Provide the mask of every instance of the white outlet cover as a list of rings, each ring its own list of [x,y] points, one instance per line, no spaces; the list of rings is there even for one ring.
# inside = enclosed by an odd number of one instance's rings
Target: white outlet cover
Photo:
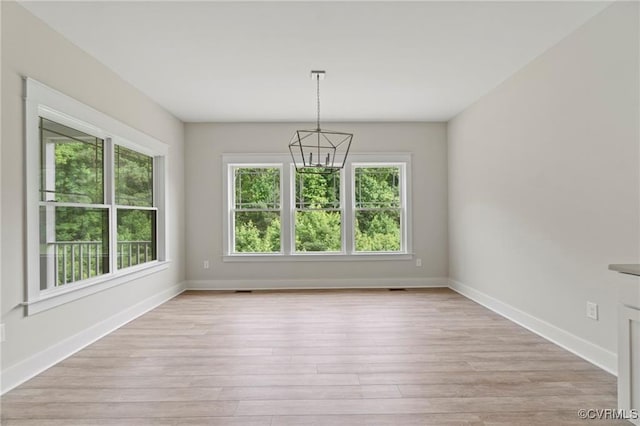
[[[592,302],[587,302],[587,311],[586,313],[588,318],[590,318],[594,320],[598,320],[598,306],[596,303]]]

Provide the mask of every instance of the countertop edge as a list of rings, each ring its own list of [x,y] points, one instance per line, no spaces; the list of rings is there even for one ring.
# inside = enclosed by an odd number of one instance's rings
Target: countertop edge
[[[607,269],[614,271],[625,274],[640,276],[640,264],[610,264]]]

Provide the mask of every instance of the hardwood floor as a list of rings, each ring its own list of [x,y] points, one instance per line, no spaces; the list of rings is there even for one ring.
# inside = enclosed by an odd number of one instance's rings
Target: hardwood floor
[[[2,401],[2,425],[256,425],[515,425],[583,425],[577,410],[616,408],[616,382],[613,376],[446,288],[402,291],[357,290],[232,293],[187,292],[130,323],[3,396]],[[601,421],[597,424],[630,424],[618,421]]]

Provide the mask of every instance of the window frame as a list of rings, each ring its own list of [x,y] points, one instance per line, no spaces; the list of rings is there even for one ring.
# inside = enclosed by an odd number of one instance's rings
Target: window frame
[[[354,227],[351,234],[353,251],[353,255],[372,254],[386,254],[405,253],[407,252],[409,234],[408,232],[407,219],[408,212],[407,203],[407,193],[406,189],[409,179],[407,179],[407,162],[388,162],[351,162],[350,168],[352,188],[351,217],[351,223]],[[369,252],[356,250],[355,231],[356,215],[357,211],[366,211],[356,206],[356,190],[355,185],[357,168],[397,168],[399,169],[399,189],[400,207],[392,209],[399,210],[400,222],[400,250],[392,252]],[[368,211],[381,210],[385,209],[373,209],[369,208]]]
[[[25,95],[24,99],[25,175],[26,239],[26,299],[23,303],[26,315],[32,315],[167,268],[169,264],[167,238],[168,225],[167,210],[167,181],[166,170],[169,149],[167,145],[31,78],[24,77],[23,82]],[[52,288],[40,290],[40,222],[39,211],[42,204],[40,200],[40,118],[44,118],[104,140],[104,201],[109,213],[109,227],[110,269],[108,273]],[[119,207],[115,202],[113,151],[116,144],[152,157],[155,178],[153,182],[154,206],[156,210],[156,240],[157,260],[121,269],[115,269],[117,250],[116,229],[116,212]]]
[[[240,163],[238,164],[232,163],[228,165],[228,207],[227,211],[228,233],[228,250],[231,255],[255,255],[259,256],[266,255],[278,255],[282,254],[285,243],[283,236],[282,228],[283,218],[285,214],[283,203],[283,175],[285,174],[283,165],[278,163]],[[235,171],[241,168],[267,168],[278,169],[279,173],[279,183],[280,187],[279,206],[278,212],[279,212],[281,226],[280,243],[280,252],[268,252],[264,253],[256,252],[235,252],[235,231],[230,233],[231,229],[235,230],[235,213],[239,210],[235,208],[236,178]],[[251,211],[277,211],[275,210],[265,209],[263,210],[248,210]]]
[[[345,216],[347,213],[345,205],[345,170],[341,169],[338,173],[340,174],[340,178],[339,193],[340,191],[339,206],[337,209],[299,209],[297,206],[296,193],[297,195],[296,186],[297,182],[296,177],[296,168],[294,163],[290,161],[288,173],[290,174],[291,186],[290,190],[291,196],[290,200],[291,218],[291,226],[289,231],[292,236],[290,251],[292,255],[298,256],[331,255],[337,256],[342,255],[347,255],[347,244],[348,236],[346,231]],[[340,213],[341,223],[340,229],[341,233],[340,239],[342,248],[338,251],[313,251],[305,252],[296,250],[296,213],[299,211],[336,211]]]
[[[306,261],[358,261],[405,260],[413,259],[411,231],[412,227],[411,200],[411,153],[397,152],[379,153],[350,153],[344,168],[341,172],[340,191],[342,218],[341,228],[342,236],[342,252],[295,252],[295,215],[296,211],[295,186],[295,167],[289,154],[222,154],[221,159],[223,201],[222,206],[223,262],[273,262]],[[281,165],[281,253],[232,253],[232,232],[230,217],[230,208],[233,200],[231,192],[236,188],[229,185],[234,182],[230,166],[245,166],[250,167],[257,164],[264,166]],[[401,198],[402,202],[401,219],[401,250],[397,252],[355,252],[355,195],[354,188],[355,166],[360,164],[386,166],[401,166]]]
[[[158,220],[159,210],[156,200],[156,190],[157,174],[156,170],[158,156],[146,154],[139,151],[117,143],[110,143],[109,150],[111,156],[110,161],[110,172],[115,173],[116,169],[115,162],[116,154],[115,156],[116,146],[120,146],[140,154],[146,155],[152,158],[152,199],[151,206],[147,206],[126,204],[118,204],[116,177],[112,175],[111,185],[113,185],[111,197],[112,196],[113,215],[114,219],[112,224],[115,236],[110,249],[115,250],[113,262],[114,271],[121,271],[130,268],[140,267],[151,263],[159,259],[158,254],[159,250],[158,243]],[[122,242],[118,237],[118,212],[123,210],[134,211],[150,211],[155,213],[155,239],[156,245],[155,249],[156,259],[146,262],[128,266],[117,267],[119,261],[123,265],[122,258],[119,258],[118,251],[118,244]]]

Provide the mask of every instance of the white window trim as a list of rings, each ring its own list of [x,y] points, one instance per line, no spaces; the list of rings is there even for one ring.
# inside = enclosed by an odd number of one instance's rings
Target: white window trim
[[[328,255],[335,259],[341,257],[350,258],[349,242],[349,230],[348,221],[344,219],[347,213],[345,182],[345,170],[347,166],[339,171],[340,175],[340,210],[342,219],[341,224],[341,244],[342,250],[337,252],[297,252],[294,250],[295,244],[295,216],[297,210],[295,196],[296,192],[295,189],[296,181],[290,177],[295,176],[295,167],[289,155],[288,160],[289,165],[288,170],[290,182],[289,214],[290,225],[287,230],[291,235],[290,244],[290,255],[294,256],[298,260],[310,261],[311,260],[320,260],[325,259]]]
[[[167,207],[168,203],[167,196],[168,183],[166,170],[169,150],[167,145],[31,78],[24,78],[25,108],[25,137],[26,235],[26,276],[27,288],[25,306],[27,315],[31,315],[142,277],[146,275],[166,269],[170,261],[167,243],[168,228]],[[39,204],[40,142],[39,124],[40,116],[105,140],[110,139],[114,143],[154,157],[154,196],[157,209],[157,260],[121,270],[110,269],[109,273],[49,290],[40,290]],[[115,232],[110,226],[110,233]],[[108,190],[111,183],[107,183]]]
[[[280,186],[280,194],[279,205],[281,224],[280,252],[270,253],[266,253],[273,255],[283,255],[286,239],[282,224],[285,215],[283,203],[285,199],[284,194],[284,172],[282,163],[275,163],[228,163],[226,167],[227,173],[227,177],[226,182],[235,188],[235,170],[238,168],[270,168],[279,170]],[[234,209],[235,201],[235,190],[230,192],[227,188],[226,206],[227,204],[226,215],[227,231],[224,237],[226,241],[226,246],[230,251],[235,245],[235,234],[228,232],[235,223],[234,213],[237,211]],[[233,253],[233,255],[243,255],[239,253]]]
[[[412,249],[412,190],[411,153],[350,153],[341,175],[341,196],[343,220],[342,227],[342,252],[298,252],[292,251],[295,245],[293,223],[295,212],[295,191],[292,177],[294,168],[290,154],[262,154],[258,153],[236,154],[222,154],[222,181],[224,194],[222,208],[223,262],[268,262],[353,261],[411,260],[414,256]],[[232,193],[230,185],[233,181],[233,167],[253,167],[257,165],[264,167],[281,167],[281,214],[282,244],[280,253],[232,253],[231,219]],[[401,220],[402,246],[399,252],[354,252],[355,236],[353,228],[355,217],[353,184],[356,165],[373,166],[401,166],[402,182],[401,188],[402,208],[403,214]],[[351,176],[345,179],[347,173]]]
[[[350,165],[350,169],[351,176],[348,182],[351,186],[350,191],[351,196],[350,205],[351,220],[348,222],[352,225],[355,224],[356,207],[355,202],[355,169],[359,167],[398,167],[400,171],[399,177],[401,181],[400,190],[400,207],[401,213],[400,218],[401,230],[401,242],[400,253],[406,253],[411,251],[411,233],[408,232],[410,220],[410,209],[408,205],[410,192],[407,187],[410,186],[410,172],[411,161],[390,161],[369,161],[365,162],[359,161],[353,161]],[[355,252],[355,234],[352,229],[351,234],[352,251],[357,254],[373,254],[369,252]],[[397,252],[383,253],[377,252],[380,254],[392,254]]]

